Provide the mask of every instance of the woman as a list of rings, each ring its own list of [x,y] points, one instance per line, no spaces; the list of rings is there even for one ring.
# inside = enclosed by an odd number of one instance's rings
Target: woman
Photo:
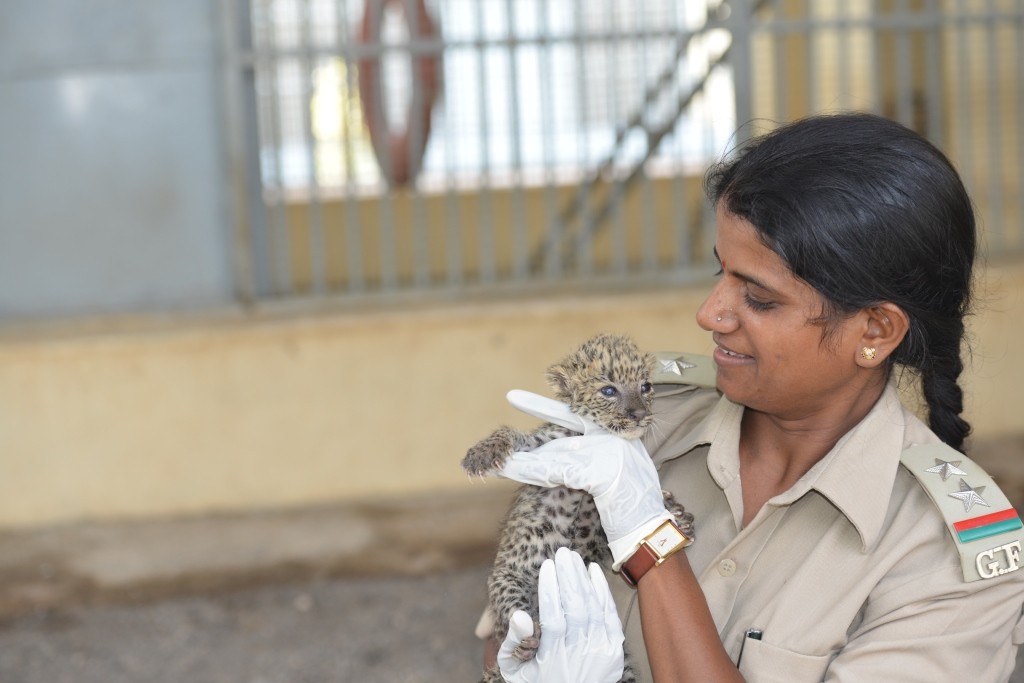
[[[849,114],[803,119],[750,142],[735,158],[711,170],[706,187],[717,214],[716,255],[721,265],[720,279],[696,316],[716,343],[717,390],[692,386],[658,387],[656,435],[645,442],[657,472],[641,450],[604,435],[564,439],[511,459],[502,475],[533,484],[564,484],[594,492],[616,561],[637,586],[610,578],[638,678],[647,681],[1005,681],[1012,672],[1024,597],[1020,520],[990,479],[961,454],[970,427],[962,418],[961,347],[969,304],[976,236],[972,207],[957,173],[940,151],[911,130],[872,115]],[[645,512],[667,489],[696,516],[697,540],[691,546]],[[893,380],[904,368],[918,373],[928,414],[927,426],[901,405]],[[587,577],[558,574],[568,612],[581,601],[602,603],[603,583],[573,592]],[[546,680],[544,660],[528,670],[506,658],[501,670],[509,680]],[[588,660],[586,639],[576,632],[552,658]],[[618,680],[614,661],[603,676],[588,672],[589,680]],[[660,554],[651,549],[656,540],[669,550]]]

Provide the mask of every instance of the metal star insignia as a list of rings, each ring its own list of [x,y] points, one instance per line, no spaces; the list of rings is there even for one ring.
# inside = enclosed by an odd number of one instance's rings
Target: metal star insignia
[[[931,473],[936,473],[940,475],[942,480],[946,481],[951,475],[966,476],[967,473],[958,467],[962,461],[946,461],[936,458],[935,460],[936,464],[934,467],[928,468],[924,472]]]
[[[962,479],[960,479],[960,491],[948,494],[951,497],[959,499],[964,505],[965,512],[970,510],[976,503],[987,507],[991,507],[979,494],[985,490],[986,486],[980,486],[976,488],[972,488]]]
[[[684,370],[696,367],[696,365],[677,359],[673,359],[669,360],[659,360],[661,372],[674,374],[682,376]]]

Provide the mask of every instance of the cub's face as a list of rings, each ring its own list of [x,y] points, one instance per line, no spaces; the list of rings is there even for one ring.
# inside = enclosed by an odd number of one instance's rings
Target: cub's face
[[[609,431],[625,438],[639,438],[654,419],[651,410],[654,394],[650,379],[654,363],[654,357],[643,352],[628,338],[614,335],[599,335],[584,343],[577,351],[548,369],[548,379],[555,390],[557,398],[568,404],[574,413],[592,420]]]

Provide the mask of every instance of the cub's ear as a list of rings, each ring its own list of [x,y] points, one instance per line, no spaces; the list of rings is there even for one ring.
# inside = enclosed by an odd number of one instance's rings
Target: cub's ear
[[[564,400],[569,400],[571,393],[569,375],[566,369],[561,364],[556,364],[549,367],[546,372],[546,378],[550,386],[555,390],[556,396]]]
[[[657,365],[657,358],[651,353],[645,353],[644,358],[646,366],[647,371],[649,375],[653,375],[654,372]]]

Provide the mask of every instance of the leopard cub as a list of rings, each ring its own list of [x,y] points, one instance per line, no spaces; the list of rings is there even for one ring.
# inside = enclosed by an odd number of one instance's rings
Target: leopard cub
[[[540,636],[537,591],[539,568],[560,547],[569,547],[579,553],[587,563],[596,562],[608,568],[613,561],[593,498],[586,492],[565,487],[549,488],[525,485],[518,488],[504,523],[493,568],[488,580],[489,613],[494,622],[494,636],[499,643],[505,639],[512,613],[523,609],[534,618],[534,637],[526,639],[514,654],[525,662],[535,655]],[[653,386],[651,381],[655,357],[639,349],[629,337],[599,333],[547,370],[546,377],[557,398],[568,405],[573,413],[589,419],[611,432],[629,440],[641,437],[652,423]],[[469,449],[461,465],[469,475],[480,475],[501,467],[511,452],[532,450],[554,439],[577,434],[563,426],[546,423],[527,433],[504,425]],[[666,506],[685,529],[692,529],[693,518],[665,492]],[[496,667],[484,672],[483,683],[498,683],[503,680]],[[622,683],[635,680],[627,661]]]

